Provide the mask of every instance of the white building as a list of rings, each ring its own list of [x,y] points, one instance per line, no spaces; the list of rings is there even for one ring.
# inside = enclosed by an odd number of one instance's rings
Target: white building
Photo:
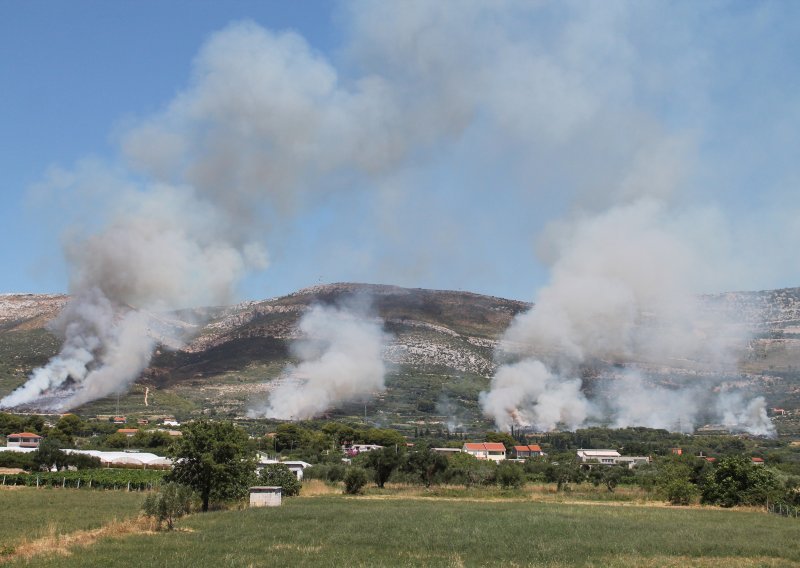
[[[303,478],[304,469],[312,466],[312,464],[302,461],[281,461],[268,458],[266,454],[259,452],[259,458],[257,467],[257,471],[259,471],[265,466],[271,464],[282,464],[288,467],[288,468],[296,477],[301,482]]]
[[[589,466],[594,465],[627,465],[628,468],[632,468],[637,465],[650,462],[650,458],[646,456],[621,456],[618,451],[609,449],[577,449],[577,457],[580,462]]]
[[[465,443],[461,450],[464,452],[474,456],[480,460],[489,460],[498,462],[506,459],[506,449],[503,443],[493,443],[488,442],[484,443]]]
[[[42,437],[34,433],[26,432],[20,433],[12,433],[7,436],[7,447],[12,448],[38,448]]]

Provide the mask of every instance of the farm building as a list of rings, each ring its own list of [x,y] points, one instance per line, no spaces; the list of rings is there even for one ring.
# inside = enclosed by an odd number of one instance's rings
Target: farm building
[[[588,467],[595,465],[604,465],[608,466],[619,465],[627,465],[628,468],[632,468],[637,465],[650,462],[650,458],[646,456],[622,456],[618,451],[609,449],[577,449],[577,457],[580,462]]]
[[[20,433],[12,433],[7,436],[7,447],[12,448],[16,447],[21,448],[38,448],[40,442],[42,437],[34,433],[26,432]]]

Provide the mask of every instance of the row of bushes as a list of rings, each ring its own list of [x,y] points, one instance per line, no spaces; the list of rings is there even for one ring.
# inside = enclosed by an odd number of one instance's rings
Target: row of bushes
[[[165,472],[152,470],[114,469],[52,472],[45,472],[26,474],[12,474],[0,476],[0,482],[4,485],[11,485],[35,487],[62,487],[96,489],[114,489],[147,490],[158,487],[165,476]]]
[[[599,466],[589,469],[581,466],[572,455],[564,454],[555,459],[532,459],[523,463],[482,461],[462,452],[446,457],[423,448],[401,454],[389,448],[357,456],[350,466],[339,463],[322,463],[306,471],[306,478],[337,482],[344,481],[347,492],[358,492],[371,478],[380,488],[387,481],[423,484],[427,486],[441,483],[477,486],[499,485],[504,488],[518,488],[526,482],[554,482],[559,490],[570,484],[592,483],[596,486],[604,486],[612,493],[619,484],[636,485],[675,504],[686,504],[696,501],[728,507],[738,505],[762,505],[768,502],[780,502],[800,506],[800,479],[754,464],[747,457],[730,456],[715,464],[694,457],[666,457],[658,459],[653,463],[629,469],[625,466]]]

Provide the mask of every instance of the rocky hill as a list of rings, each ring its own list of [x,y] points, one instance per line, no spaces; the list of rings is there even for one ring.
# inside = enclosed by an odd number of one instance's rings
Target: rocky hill
[[[121,411],[186,416],[199,413],[243,415],[252,402],[266,397],[273,381],[279,377],[292,358],[288,345],[298,336],[297,324],[302,314],[314,303],[333,304],[354,299],[369,303],[374,316],[381,319],[392,338],[383,355],[390,366],[386,390],[365,406],[373,420],[390,424],[418,419],[479,423],[478,393],[487,387],[495,366],[493,354],[497,341],[515,315],[532,307],[529,303],[469,293],[344,283],[307,288],[283,297],[168,315],[195,329],[194,338],[180,350],[161,348],[131,392],[119,401]],[[800,288],[769,291],[729,293],[702,297],[704,310],[736,313],[736,321],[750,330],[754,338],[742,352],[732,379],[755,391],[766,395],[770,404],[800,408],[800,373],[796,365],[800,357]],[[59,348],[59,340],[45,328],[67,301],[66,295],[0,295],[0,396],[22,383],[32,368],[45,362]],[[688,362],[660,364],[659,374],[703,373]],[[116,411],[116,399],[93,402],[78,411],[90,414]],[[333,416],[359,416],[366,410],[363,403],[355,403],[332,410]],[[608,372],[603,362],[584,373],[589,382]]]

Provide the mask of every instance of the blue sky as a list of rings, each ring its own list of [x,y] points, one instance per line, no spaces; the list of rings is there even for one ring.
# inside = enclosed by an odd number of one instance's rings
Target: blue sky
[[[321,282],[358,281],[465,290],[529,300],[549,279],[566,244],[563,228],[645,198],[662,203],[670,230],[701,252],[714,273],[689,284],[697,291],[794,286],[799,283],[795,251],[800,243],[797,152],[800,121],[800,18],[793,2],[534,3],[121,1],[31,2],[10,0],[0,3],[0,165],[3,206],[0,210],[0,292],[65,292],[107,270],[81,251],[91,234],[104,241],[109,220],[124,213],[123,186],[158,204],[157,183],[191,188],[197,204],[222,212],[201,218],[234,256],[233,299],[269,297]],[[268,269],[238,267],[255,243],[270,257]],[[202,237],[203,260],[186,268],[195,280],[208,277],[209,238]],[[253,76],[225,69],[242,61],[253,63]],[[207,302],[218,297],[215,289],[192,296]],[[200,221],[194,217],[185,221],[189,237]],[[303,109],[309,101],[321,109],[318,117]],[[136,291],[131,296],[153,302],[151,292]],[[219,162],[225,171],[204,171]],[[128,266],[116,258],[107,266]],[[241,180],[249,169],[256,180]]]

